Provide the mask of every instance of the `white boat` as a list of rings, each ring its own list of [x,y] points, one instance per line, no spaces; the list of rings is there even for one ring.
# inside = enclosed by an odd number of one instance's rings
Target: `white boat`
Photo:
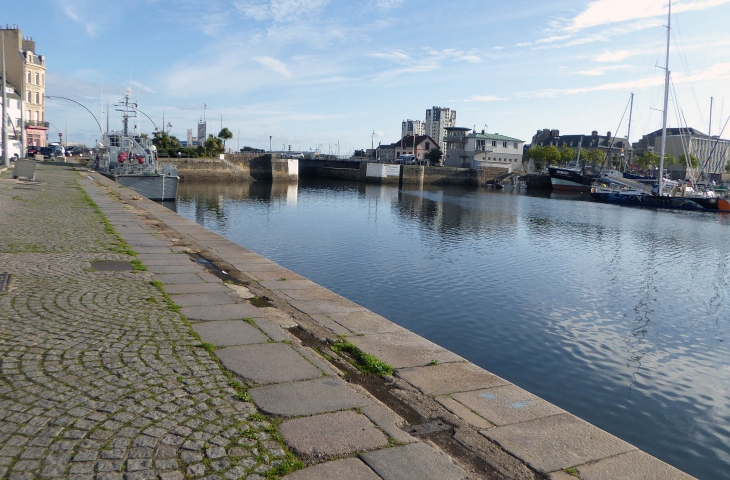
[[[106,132],[103,137],[102,144],[98,146],[92,167],[104,175],[152,200],[167,201],[175,201],[179,179],[175,165],[158,164],[156,147],[152,144],[151,140],[140,135],[130,135],[128,131],[129,108],[135,108],[129,101],[129,93],[127,93],[124,103],[119,106],[123,106],[123,132]]]

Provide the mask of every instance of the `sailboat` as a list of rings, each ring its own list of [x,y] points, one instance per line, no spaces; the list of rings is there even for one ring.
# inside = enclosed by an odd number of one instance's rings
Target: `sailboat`
[[[712,189],[696,190],[688,191],[686,186],[664,178],[664,165],[667,129],[667,118],[670,74],[669,65],[669,56],[671,25],[671,0],[668,13],[663,110],[663,118],[661,144],[660,165],[657,185],[650,187],[617,178],[616,176],[604,177],[591,187],[591,198],[602,202],[670,209],[724,212],[730,212],[730,201],[726,198],[719,197]]]

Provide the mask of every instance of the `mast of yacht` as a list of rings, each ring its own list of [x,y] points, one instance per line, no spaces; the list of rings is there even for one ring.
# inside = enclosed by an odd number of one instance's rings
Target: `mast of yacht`
[[[634,97],[634,93],[631,93],[630,102],[630,112],[628,124],[627,139],[628,144],[625,150],[625,153],[628,154],[630,149],[633,155],[633,150],[631,146],[630,137],[633,106]],[[628,160],[624,162],[624,170],[625,172],[628,165],[629,165],[632,159],[632,154]],[[624,158],[625,160],[625,155]]]
[[[665,83],[664,90],[663,113],[663,118],[661,144],[661,150],[659,178],[659,189],[658,194],[662,196],[663,188],[663,174],[666,140],[667,116],[668,106],[669,84],[670,75],[669,64],[670,33],[671,31],[671,0],[669,0],[668,7],[667,41],[665,65]]]

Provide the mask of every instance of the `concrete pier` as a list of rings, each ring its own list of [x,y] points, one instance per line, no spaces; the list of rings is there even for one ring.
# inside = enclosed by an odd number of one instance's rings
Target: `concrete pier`
[[[294,480],[339,478],[426,479],[499,478],[530,479],[685,479],[691,477],[449,351],[328,290],[78,165],[39,165],[35,182],[11,179],[8,171],[0,176],[0,232],[0,356],[0,475],[4,478],[163,478],[286,478]],[[365,375],[352,351],[371,355],[394,369],[393,375]]]

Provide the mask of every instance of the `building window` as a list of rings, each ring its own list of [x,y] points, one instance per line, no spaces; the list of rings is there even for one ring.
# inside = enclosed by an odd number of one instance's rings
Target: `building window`
[[[40,96],[39,92],[36,92],[35,95],[35,102],[36,104],[40,104]]]
[[[35,84],[38,85],[40,84],[40,76],[37,72],[35,75]]]
[[[32,95],[30,91],[28,91],[27,94],[27,102],[30,103],[32,102],[32,98],[31,94]]]
[[[27,72],[27,83],[30,84],[31,82],[31,72],[29,72],[31,71]]]
[[[492,146],[495,147],[497,146],[497,142],[496,141],[492,141]]]
[[[507,148],[507,142],[503,142],[503,148]]]
[[[41,82],[44,87],[45,84],[45,76],[43,73],[41,76]]]
[[[517,149],[518,147],[518,146],[517,142],[514,142],[513,147],[513,148]]]

